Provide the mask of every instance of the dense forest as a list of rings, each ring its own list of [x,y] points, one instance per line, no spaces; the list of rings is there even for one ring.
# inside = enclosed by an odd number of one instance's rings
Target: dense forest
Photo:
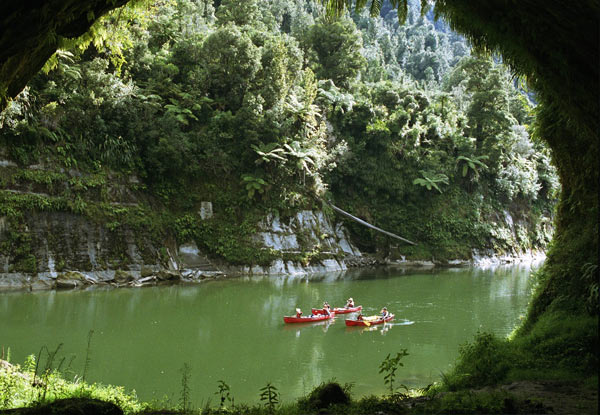
[[[268,211],[284,216],[302,208],[323,208],[323,201],[332,202],[362,218],[418,242],[416,247],[399,246],[371,231],[349,223],[358,247],[367,252],[434,260],[469,259],[474,249],[492,254],[517,253],[545,247],[551,236],[552,207],[559,187],[545,145],[530,137],[533,102],[497,57],[470,55],[468,43],[430,15],[422,17],[416,4],[411,6],[406,25],[399,25],[397,11],[386,4],[379,19],[364,12],[330,22],[319,5],[302,1],[222,1],[217,8],[210,1],[160,1],[144,13],[112,13],[96,30],[101,40],[80,51],[59,51],[2,115],[0,137],[5,156],[19,166],[3,172],[2,211],[15,230],[23,229],[22,216],[27,209],[69,211],[88,216],[114,230],[121,226],[152,228],[158,240],[172,233],[180,243],[192,239],[204,250],[231,263],[267,263],[275,257],[264,250],[257,259],[250,236],[258,219]],[[12,240],[16,269],[35,271],[34,260],[27,252],[27,236],[14,232]],[[216,215],[213,221],[200,221],[196,212],[201,200],[214,201]],[[22,168],[43,165],[41,170]]]

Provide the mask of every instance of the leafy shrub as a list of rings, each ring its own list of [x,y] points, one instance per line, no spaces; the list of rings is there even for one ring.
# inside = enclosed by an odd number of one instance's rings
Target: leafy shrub
[[[498,339],[493,335],[485,332],[476,334],[474,341],[465,343],[460,347],[458,363],[453,373],[445,378],[446,385],[450,390],[454,390],[478,386],[494,385],[502,381],[505,377],[510,367],[509,364],[511,358],[507,353],[507,346],[506,341]]]

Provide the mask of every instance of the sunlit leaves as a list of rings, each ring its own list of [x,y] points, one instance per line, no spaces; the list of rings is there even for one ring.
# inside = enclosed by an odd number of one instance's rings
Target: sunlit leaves
[[[242,183],[245,187],[249,199],[253,199],[256,194],[263,194],[265,191],[268,184],[264,179],[248,174],[243,174],[242,177]]]
[[[462,168],[462,177],[466,177],[469,170],[472,170],[477,177],[479,169],[486,169],[487,165],[481,160],[486,160],[490,157],[486,155],[481,156],[474,156],[470,158],[463,156],[459,156],[457,159],[457,163],[462,162],[463,167]]]
[[[441,184],[449,185],[449,179],[445,174],[439,173],[433,173],[421,170],[422,177],[413,179],[413,185],[418,185],[424,187],[428,190],[436,189],[441,194],[442,190],[440,187]]]
[[[274,162],[284,162],[287,160],[284,156],[286,151],[282,148],[281,148],[279,143],[274,142],[267,144],[262,144],[259,146],[252,144],[251,147],[260,157],[254,163],[258,164]]]

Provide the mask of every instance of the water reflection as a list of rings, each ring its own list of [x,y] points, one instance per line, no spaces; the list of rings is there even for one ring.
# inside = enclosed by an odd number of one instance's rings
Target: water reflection
[[[212,396],[218,380],[228,382],[238,402],[257,402],[259,388],[270,382],[277,386],[284,400],[291,400],[309,391],[315,386],[334,377],[341,382],[355,382],[358,395],[384,392],[384,384],[376,369],[387,354],[406,347],[410,354],[398,376],[398,382],[421,388],[434,380],[454,361],[459,346],[481,329],[505,336],[512,331],[526,307],[531,289],[528,267],[512,266],[488,270],[470,269],[419,270],[375,268],[331,274],[269,277],[261,276],[224,279],[196,285],[162,286],[112,290],[58,291],[31,293],[8,293],[0,295],[0,346],[10,347],[14,362],[23,362],[28,354],[35,353],[44,345],[51,349],[64,342],[64,355],[78,354],[74,366],[76,371],[83,366],[88,332],[93,328],[92,359],[89,375],[91,381],[116,384],[135,389],[142,399],[149,400],[167,394],[178,397],[181,367],[185,362],[192,367],[193,399],[199,404]],[[363,306],[363,315],[377,314],[384,305],[397,316],[393,322],[367,327],[346,327],[343,321],[353,315],[338,315],[332,320],[301,324],[284,324],[282,318],[298,307],[306,311],[327,301],[333,306],[341,306],[349,296]]]
[[[282,329],[285,331],[295,331],[299,337],[301,331],[306,330],[320,328],[323,332],[327,332],[330,326],[335,323],[336,317],[330,318],[332,319],[322,321],[312,322],[295,323],[289,324],[283,324]]]

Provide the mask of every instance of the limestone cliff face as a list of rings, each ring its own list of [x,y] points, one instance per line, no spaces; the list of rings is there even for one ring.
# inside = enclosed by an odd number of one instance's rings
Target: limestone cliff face
[[[360,251],[352,245],[341,223],[335,225],[320,211],[313,211],[305,210],[297,212],[294,216],[283,222],[278,216],[268,215],[259,224],[259,230],[254,237],[255,242],[263,249],[271,249],[291,257],[296,254],[311,252],[318,253],[319,258],[308,263],[282,259],[277,260],[267,267],[242,268],[243,272],[249,272],[253,274],[292,274],[310,272],[342,271],[346,269],[346,265],[342,258],[361,256]]]
[[[12,229],[5,218],[0,218],[0,242],[5,248],[0,254],[0,288],[53,288],[60,275],[75,270],[85,275],[87,283],[97,283],[113,281],[117,270],[125,271],[136,278],[140,277],[143,267],[160,268],[158,248],[152,245],[146,237],[125,229],[111,231],[80,215],[66,212],[31,212],[24,217],[25,226],[18,232],[19,240],[15,240],[16,229]]]
[[[324,212],[307,210],[296,212],[284,219],[271,214],[249,213],[243,236],[231,230],[236,223],[226,211],[227,206],[221,204],[214,208],[210,201],[199,202],[195,209],[175,212],[154,197],[135,175],[105,170],[91,171],[63,167],[46,156],[29,165],[19,165],[8,157],[9,151],[0,145],[0,289],[22,289],[65,288],[98,284],[139,285],[176,280],[196,281],[221,275],[301,273],[344,270],[344,257],[359,257],[360,253],[349,241],[341,225],[334,225]],[[236,266],[226,263],[219,251],[220,244],[245,244],[244,256],[237,256]],[[209,229],[210,238],[194,229]]]
[[[269,266],[232,266],[214,259],[210,259],[192,242],[180,244],[170,241],[157,244],[149,235],[123,227],[113,231],[83,216],[67,212],[30,212],[24,219],[25,225],[19,232],[18,250],[9,245],[15,233],[6,217],[0,217],[0,245],[6,248],[0,252],[0,289],[28,289],[71,288],[101,284],[126,285],[134,286],[175,280],[198,281],[223,275],[248,274],[294,274],[345,270],[344,257],[361,255],[348,239],[342,225],[335,226],[321,211],[301,211],[284,223],[279,217],[268,215],[258,225],[259,230],[254,237],[257,249],[267,249],[288,255],[289,260],[277,259]],[[320,254],[308,262],[294,261],[294,254],[305,253],[307,249]]]

